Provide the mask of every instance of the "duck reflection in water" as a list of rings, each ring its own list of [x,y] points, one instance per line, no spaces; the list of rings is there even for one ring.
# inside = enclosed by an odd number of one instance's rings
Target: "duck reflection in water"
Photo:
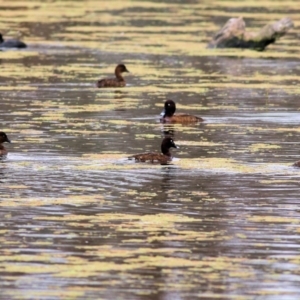
[[[117,91],[114,91],[114,97],[115,101],[114,102],[115,108],[112,109],[115,111],[126,111],[126,109],[128,106],[127,101],[122,99],[126,98],[124,97],[127,95],[123,92],[119,90],[115,90]]]
[[[167,166],[169,167],[163,169],[163,177],[161,183],[161,188],[162,192],[166,193],[168,196],[168,193],[172,190],[172,181],[171,181],[174,176],[174,167],[170,166]],[[167,197],[163,197],[166,199],[167,199]],[[174,186],[173,186],[174,189],[176,187]]]
[[[172,162],[172,155],[170,151],[170,148],[178,148],[180,147],[176,146],[174,142],[172,137],[165,137],[162,142],[161,145],[161,153],[155,152],[150,152],[142,153],[130,156],[129,159],[135,159],[135,161],[140,162],[144,162],[148,161],[152,163],[157,162],[163,165],[168,164],[171,160]]]
[[[161,127],[161,131],[165,137],[173,137],[175,134],[175,128],[173,124],[171,124],[163,123]]]
[[[114,93],[114,99],[123,99],[125,96],[124,92],[120,90],[115,90]]]

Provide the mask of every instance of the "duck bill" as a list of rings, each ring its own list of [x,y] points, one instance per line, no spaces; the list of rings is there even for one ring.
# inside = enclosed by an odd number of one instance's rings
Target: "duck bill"
[[[11,141],[7,138],[6,137],[6,142],[11,143]]]
[[[165,117],[165,110],[163,110],[160,115],[160,116]]]
[[[125,67],[125,72],[126,72],[130,73],[128,69],[126,68]]]

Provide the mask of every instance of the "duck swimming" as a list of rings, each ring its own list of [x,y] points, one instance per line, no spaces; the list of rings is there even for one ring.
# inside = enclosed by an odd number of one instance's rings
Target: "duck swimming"
[[[98,88],[111,87],[122,87],[126,86],[126,83],[124,79],[121,74],[125,72],[129,72],[124,64],[119,64],[115,69],[115,74],[116,78],[109,78],[98,80],[96,84]]]
[[[5,142],[11,143],[11,142],[8,138],[6,134],[4,132],[0,132],[0,156],[8,155],[7,154],[8,152],[7,149],[1,144]]]
[[[202,118],[195,116],[187,114],[175,114],[176,109],[176,105],[174,101],[172,100],[167,100],[164,105],[164,111],[160,114],[164,117],[161,118],[161,122],[165,123],[166,122],[179,123],[183,123],[202,122],[203,120]]]
[[[2,35],[0,32],[0,48],[25,48],[28,46],[25,43],[16,39],[12,39],[4,40]]]
[[[165,137],[162,142],[161,147],[161,152],[163,153],[154,152],[150,152],[137,154],[129,157],[129,159],[135,159],[135,161],[142,162],[150,161],[151,163],[158,162],[161,164],[166,164],[172,160],[172,156],[170,150],[170,148],[178,148],[180,147],[176,146],[172,138],[170,137]]]
[[[300,167],[300,161],[298,161],[294,163],[293,166],[296,167]]]

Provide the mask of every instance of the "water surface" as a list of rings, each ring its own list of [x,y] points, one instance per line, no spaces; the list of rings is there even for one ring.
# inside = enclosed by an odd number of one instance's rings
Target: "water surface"
[[[50,300],[85,299],[298,299],[300,295],[299,239],[300,219],[298,206],[300,171],[290,166],[300,158],[298,149],[299,123],[299,34],[296,28],[264,52],[232,50],[207,50],[206,45],[212,35],[231,17],[243,15],[248,26],[256,29],[271,21],[290,15],[296,25],[299,21],[298,1],[187,1],[73,1],[50,2],[30,1],[1,1],[0,29],[6,36],[20,33],[29,46],[25,51],[0,51],[1,130],[5,131],[12,141],[7,158],[0,161],[0,214],[1,218],[0,299],[37,299]],[[172,151],[176,159],[168,166],[137,163],[126,159],[129,155],[143,151],[158,150],[165,131],[171,131],[180,149]],[[165,126],[159,123],[159,115],[167,98],[175,100],[179,112],[195,114],[205,119],[205,123]],[[95,89],[94,84],[98,78],[110,76],[118,62],[124,62],[130,71],[126,76],[128,87],[117,89]]]

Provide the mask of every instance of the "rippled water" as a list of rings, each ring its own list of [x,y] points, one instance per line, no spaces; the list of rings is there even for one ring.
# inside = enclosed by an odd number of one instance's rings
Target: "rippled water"
[[[94,299],[300,299],[300,261],[299,246],[300,218],[298,207],[300,171],[290,165],[300,159],[298,147],[299,117],[299,35],[297,27],[264,52],[232,50],[207,50],[206,44],[214,33],[230,17],[244,15],[247,25],[256,29],[271,21],[290,15],[296,25],[299,21],[299,1],[187,1],[73,1],[50,2],[28,1],[1,1],[0,29],[7,37],[20,31],[29,46],[25,51],[0,51],[1,130],[5,131],[13,143],[8,145],[9,156],[0,161],[0,214],[1,218],[0,299],[41,299],[45,300]],[[175,160],[168,166],[137,163],[126,159],[130,154],[159,149],[165,130],[174,132],[174,139],[181,149],[173,149]],[[191,113],[203,117],[206,121],[200,124],[163,126],[158,119],[166,98],[176,101],[179,112]],[[124,62],[131,73],[126,74],[127,87],[118,89],[95,89],[94,84],[98,78],[110,76],[118,62]]]

